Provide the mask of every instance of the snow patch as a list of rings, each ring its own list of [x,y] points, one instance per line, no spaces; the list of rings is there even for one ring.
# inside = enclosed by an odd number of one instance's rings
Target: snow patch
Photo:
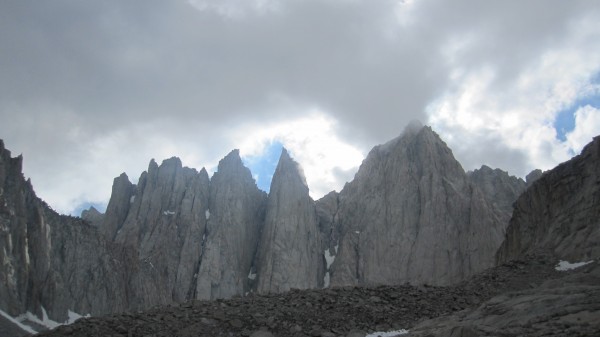
[[[356,234],[360,234],[362,232],[358,231],[355,231]]]
[[[167,210],[168,211],[164,211],[163,214],[166,215],[172,215],[177,214],[173,211]]]
[[[210,211],[208,208],[205,212],[205,219],[208,220],[209,220],[210,216]]]
[[[595,260],[585,262],[571,263],[567,261],[562,261],[562,260],[556,265],[555,270],[560,271],[566,271],[578,268],[585,265],[592,263]]]
[[[330,274],[328,270],[325,274],[324,279],[324,286],[322,287],[327,288],[330,286]]]
[[[28,241],[28,237],[26,235],[25,237],[25,262],[26,266],[30,265],[29,247]]]
[[[394,337],[400,335],[408,334],[409,332],[410,331],[403,329],[399,329],[401,330],[397,330],[386,332],[375,332],[371,333],[364,337]]]
[[[49,318],[46,311],[44,307],[43,306],[41,307],[42,313],[42,319],[40,320],[37,316],[30,312],[29,311],[24,314],[20,315],[17,319],[21,321],[26,320],[30,321],[39,325],[43,326],[48,329],[53,329],[63,324],[57,322],[50,319]]]
[[[130,203],[133,203],[135,199],[135,195],[132,195],[130,198]]]
[[[330,249],[326,249],[324,252],[324,257],[326,261],[326,272],[324,276],[323,285],[324,283],[324,288],[328,288],[330,285],[330,274],[329,270],[335,259],[339,245],[338,243],[334,248],[333,253],[332,255]]]
[[[18,319],[14,318],[5,312],[1,310],[0,311],[0,316],[4,317],[11,322],[16,325],[23,330],[27,332],[32,334],[36,334],[38,332],[29,326],[24,324],[20,321]]]
[[[68,319],[66,323],[67,324],[71,324],[75,322],[77,320],[81,318],[86,318],[91,317],[90,314],[82,315],[79,314],[70,310],[68,310]]]
[[[37,324],[43,326],[48,329],[53,329],[57,327],[62,325],[66,325],[74,323],[78,319],[84,317],[91,317],[89,314],[85,315],[81,315],[68,309],[68,319],[63,323],[58,322],[51,320],[48,316],[46,311],[43,306],[41,307],[42,313],[42,318],[41,320],[35,315],[29,311],[21,315],[16,318],[17,321],[22,322],[26,320]]]
[[[61,325],[61,324],[57,322],[50,319],[49,318],[45,309],[42,305],[41,308],[43,317],[42,324],[50,329],[56,328],[57,327]]]
[[[252,273],[252,271],[250,271],[248,275],[248,279],[253,280],[255,280],[257,276],[257,274],[256,273]]]
[[[324,252],[324,256],[326,261],[326,268],[328,271],[330,267],[334,261],[336,256],[335,255],[335,251],[334,254],[330,254],[330,250],[328,249],[327,248]]]

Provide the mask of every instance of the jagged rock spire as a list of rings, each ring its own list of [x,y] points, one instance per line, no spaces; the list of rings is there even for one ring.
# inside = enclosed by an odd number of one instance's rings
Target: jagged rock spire
[[[204,299],[227,298],[235,295],[242,295],[249,291],[251,286],[248,279],[257,247],[259,236],[264,220],[264,209],[266,201],[266,194],[258,189],[251,174],[249,169],[244,166],[237,150],[233,150],[219,162],[218,169],[212,177],[210,185],[210,204],[204,248],[201,261],[198,267],[198,274],[195,292],[195,298]]]
[[[315,205],[308,193],[308,189],[304,175],[300,166],[289,155],[287,150],[283,149],[273,177],[268,200],[266,218],[260,245],[259,258],[257,262],[258,270],[258,280],[257,291],[262,292],[279,292],[295,288],[304,289],[317,287],[322,283],[323,267],[320,237],[317,227],[317,219]]]

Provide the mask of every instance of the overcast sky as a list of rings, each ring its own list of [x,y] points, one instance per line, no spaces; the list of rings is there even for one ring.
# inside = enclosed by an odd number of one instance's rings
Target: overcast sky
[[[365,155],[374,146],[398,136],[409,121],[417,119],[431,126],[444,139],[467,171],[485,164],[522,177],[534,168],[549,169],[578,153],[600,130],[600,4],[596,1],[362,0],[211,0],[165,1],[4,0],[0,2],[0,137],[15,155],[24,155],[24,175],[31,178],[37,194],[61,213],[75,213],[91,203],[104,207],[109,199],[113,178],[125,171],[134,183],[153,157],[158,161],[178,155],[186,166],[214,171],[219,160],[237,147],[261,186],[265,188],[283,145],[303,167],[314,199],[350,181]]]

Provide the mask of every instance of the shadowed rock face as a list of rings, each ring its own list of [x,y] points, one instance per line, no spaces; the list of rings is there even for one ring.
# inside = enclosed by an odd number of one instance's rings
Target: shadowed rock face
[[[493,206],[489,204],[480,190],[470,183],[463,169],[453,156],[451,151],[429,127],[410,126],[400,137],[373,149],[362,164],[353,181],[345,186],[340,193],[333,227],[339,231],[339,250],[331,269],[331,285],[359,285],[412,283],[447,284],[459,281],[494,264],[494,254],[501,242],[504,227]]]
[[[0,140],[0,260],[2,264],[0,268],[0,308],[12,315],[18,315],[28,311],[40,315],[42,306],[56,321],[64,321],[67,317],[67,310],[83,313],[103,314],[127,309],[126,294],[127,283],[124,277],[124,269],[129,263],[127,250],[115,251],[102,238],[97,228],[77,218],[58,215],[36,196],[29,181],[25,181],[22,173],[22,157],[12,158],[10,152],[4,148],[4,144]]]
[[[257,264],[258,274],[257,291],[262,293],[287,291],[291,288],[304,289],[315,288],[322,284],[323,274],[323,261],[321,249],[320,234],[317,228],[317,216],[314,202],[310,197],[305,178],[299,165],[291,159],[286,150],[284,149],[273,177],[267,207],[265,226],[263,230]]]
[[[506,238],[498,252],[497,257],[499,263],[522,256],[529,252],[542,249],[552,251],[558,258],[574,261],[587,260],[600,257],[600,136],[596,138],[582,150],[581,154],[545,173],[534,182],[517,200],[513,216],[507,229]]]

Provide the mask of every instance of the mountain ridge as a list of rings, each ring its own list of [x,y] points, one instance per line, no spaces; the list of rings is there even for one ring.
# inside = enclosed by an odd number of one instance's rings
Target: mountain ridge
[[[180,303],[188,300],[227,298],[254,292],[286,291],[292,288],[306,289],[327,286],[364,285],[412,283],[447,284],[457,282],[492,265],[495,252],[503,233],[502,213],[466,174],[447,146],[430,127],[411,125],[398,137],[373,149],[352,181],[339,192],[333,192],[316,201],[311,200],[301,169],[284,148],[280,163],[287,168],[278,174],[269,196],[257,188],[250,172],[243,164],[237,150],[231,151],[219,164],[217,172],[210,179],[205,169],[199,171],[182,166],[181,160],[175,157],[163,161],[160,166],[152,159],[147,170],[141,174],[137,184],[132,184],[125,173],[115,178],[110,202],[102,219],[88,222],[58,215],[44,216],[46,211],[42,203],[39,210],[4,209],[3,226],[14,223],[11,219],[42,214],[39,223],[49,217],[52,234],[58,235],[65,218],[85,225],[78,237],[50,237],[26,231],[20,234],[41,242],[37,247],[49,247],[39,253],[41,261],[53,260],[55,272],[49,280],[44,273],[34,280],[35,287],[65,287],[62,272],[73,274],[78,281],[68,286],[77,288],[83,282],[90,291],[52,292],[43,289],[27,292],[0,307],[15,316],[30,310],[40,316],[43,307],[52,319],[64,321],[69,310],[85,314],[100,315],[123,310],[138,310],[157,305]],[[70,260],[79,268],[64,270],[62,252],[58,247],[71,247]],[[391,228],[415,249],[406,251],[390,239]],[[4,154],[3,163],[22,179],[21,167]],[[395,223],[395,210],[397,205],[404,205],[405,220]],[[493,228],[485,239],[470,239],[468,234],[484,232],[483,228]],[[416,206],[439,208],[430,216],[422,215]],[[309,233],[289,248],[285,245],[298,233]],[[452,240],[445,240],[433,224],[445,227]],[[401,274],[388,271],[399,266],[395,261],[404,261]],[[414,193],[401,192],[406,183],[414,187]],[[27,226],[23,223],[9,227],[11,233]],[[427,229],[406,234],[399,228]],[[23,254],[8,257],[18,262],[24,259]],[[384,201],[379,209],[369,198]],[[29,282],[24,276],[15,278],[17,283]],[[41,203],[31,188],[31,200]],[[20,240],[21,249],[29,247],[25,240]],[[0,274],[6,278],[10,273],[3,268]],[[435,249],[442,251],[439,255],[429,256]],[[82,240],[90,243],[83,246],[74,244]],[[267,285],[266,279],[279,280]],[[370,181],[379,176],[369,190]],[[366,240],[355,241],[360,234]],[[361,218],[371,222],[356,223]],[[463,223],[459,219],[475,219]],[[388,242],[378,248],[374,244]]]

